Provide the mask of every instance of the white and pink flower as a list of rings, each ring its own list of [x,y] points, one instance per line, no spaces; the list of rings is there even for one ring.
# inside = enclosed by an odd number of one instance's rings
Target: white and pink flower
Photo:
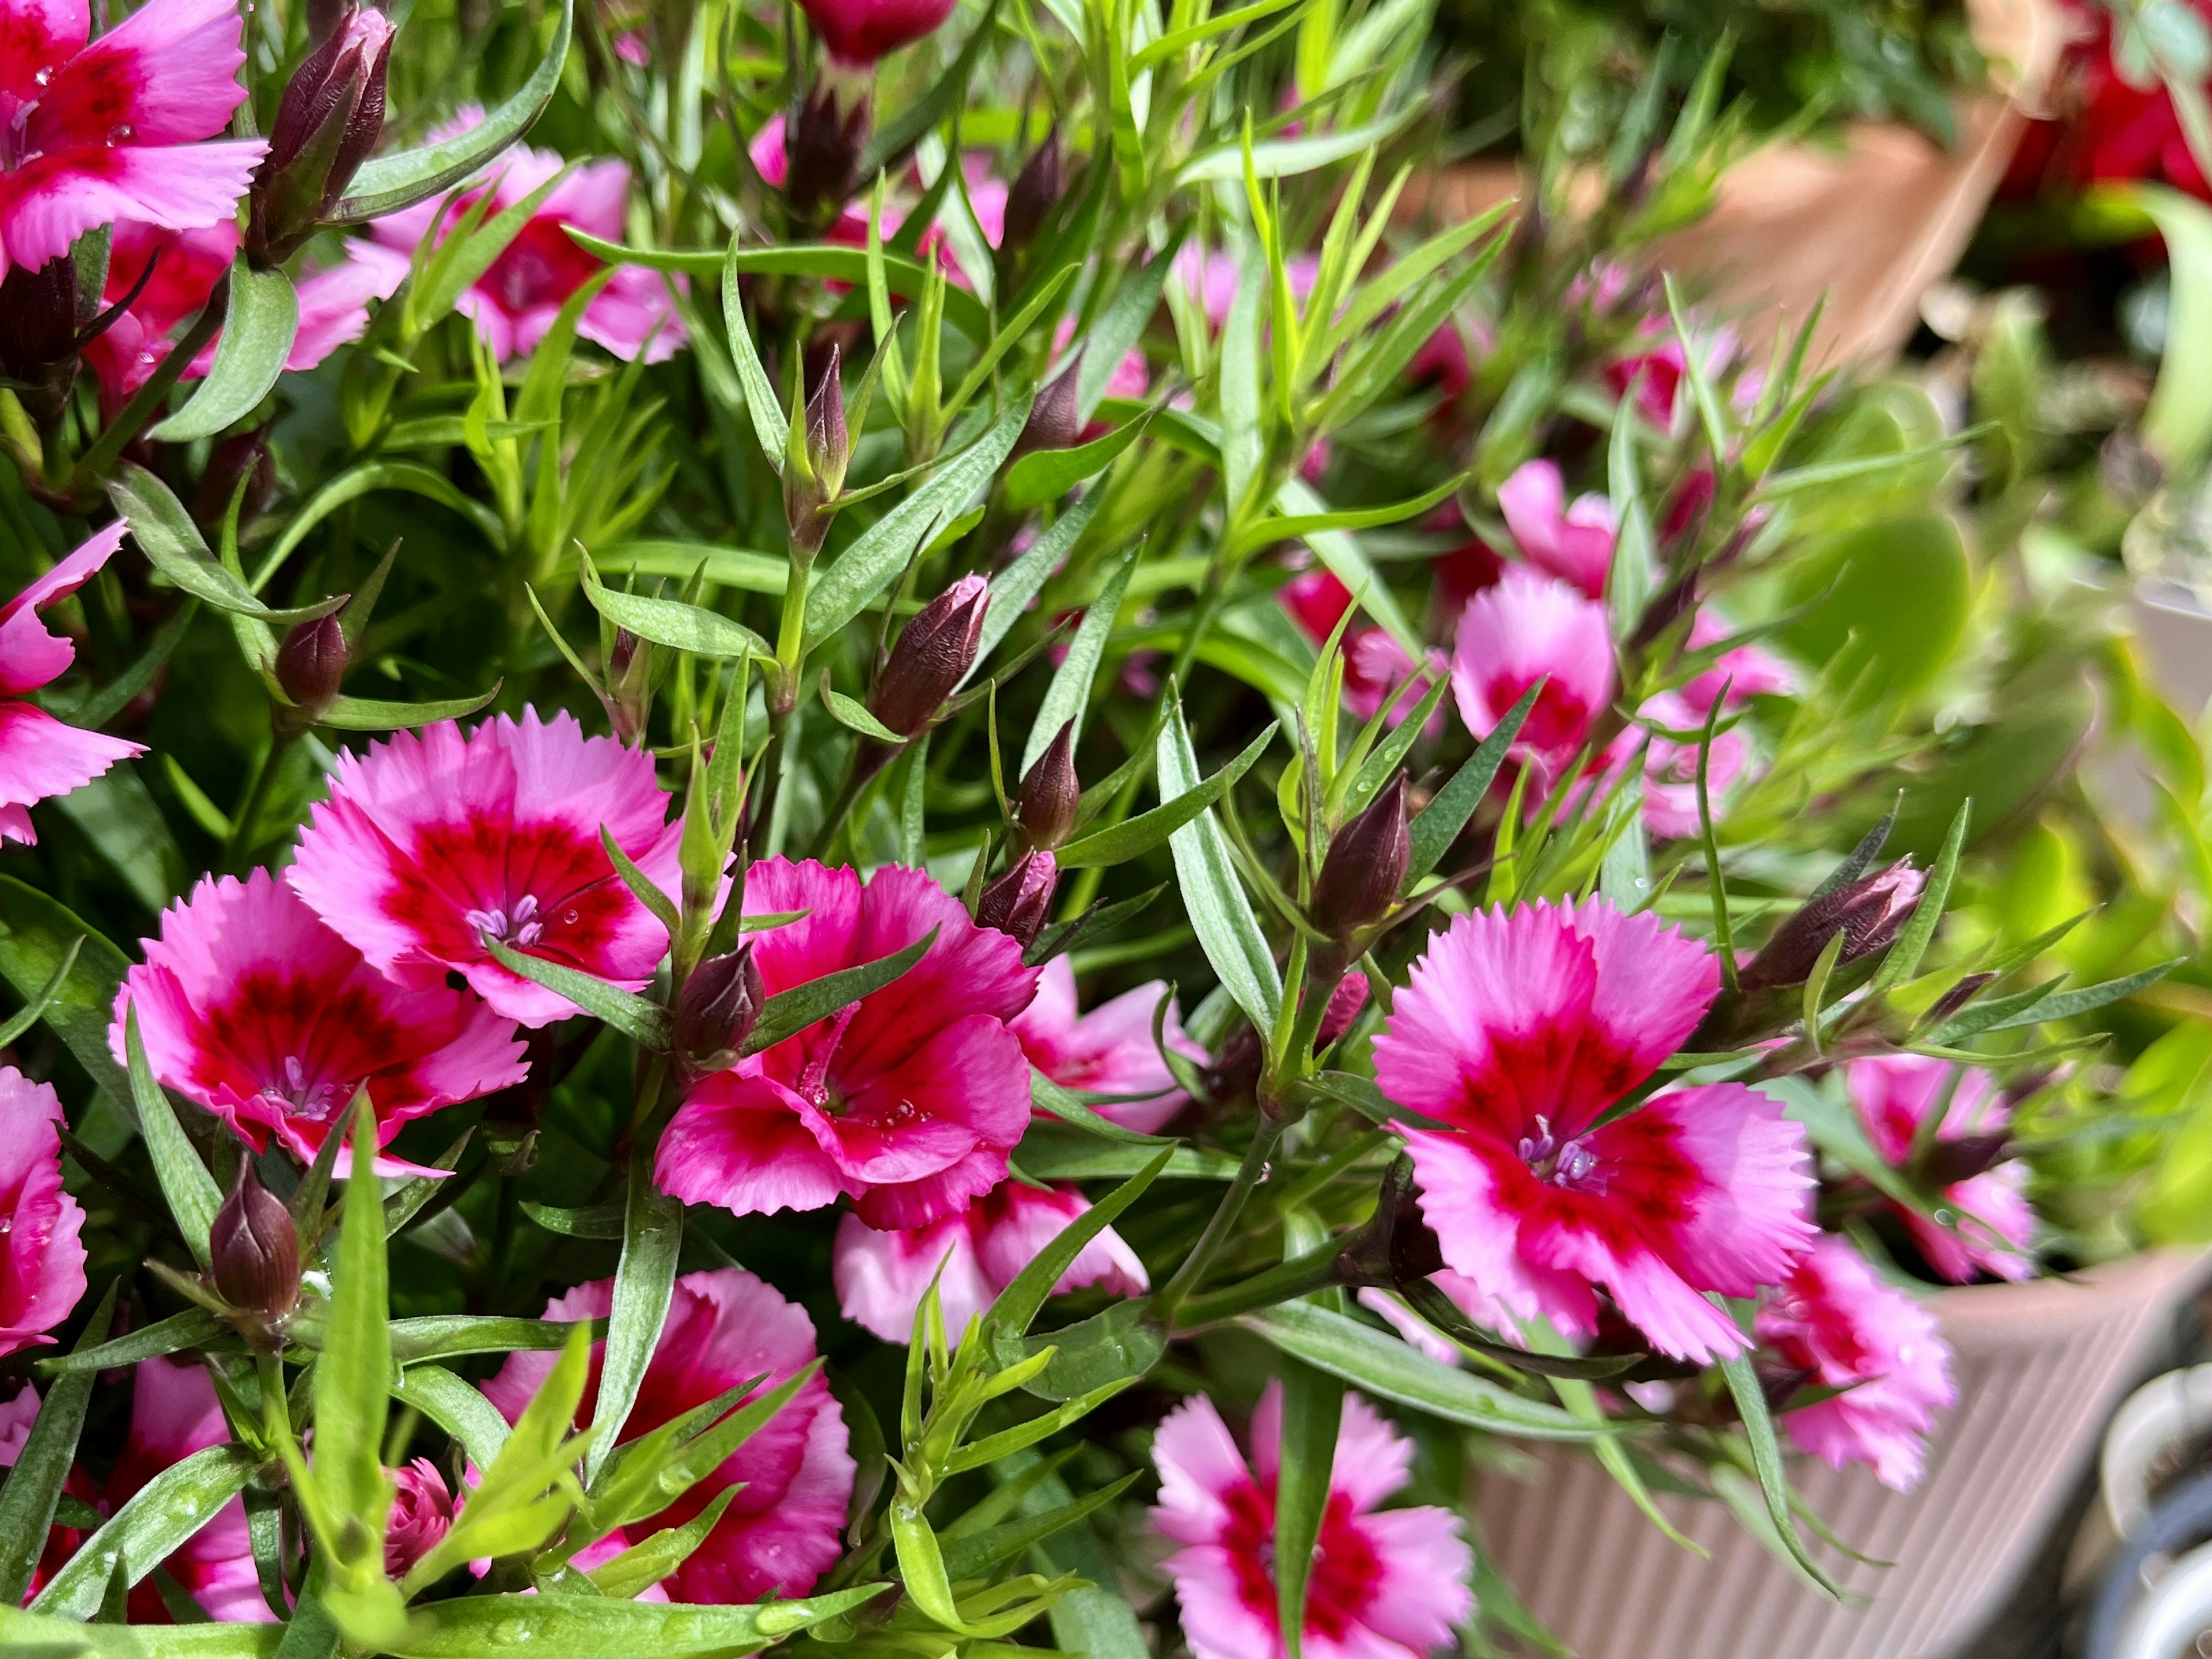
[[[1152,1018],[1169,988],[1161,981],[1150,981],[1082,1013],[1079,1008],[1073,963],[1063,954],[1049,959],[1039,973],[1033,1000],[1009,1024],[1031,1065],[1053,1081],[1071,1091],[1136,1097],[1102,1102],[1094,1106],[1101,1116],[1141,1133],[1158,1133],[1188,1102],[1154,1042]],[[1175,1004],[1170,1000],[1161,1030],[1168,1045],[1201,1065],[1207,1059],[1204,1050],[1184,1035]]]
[[[1513,746],[1515,758],[1540,767],[1547,787],[1561,782],[1615,692],[1614,656],[1605,607],[1566,582],[1526,568],[1516,568],[1468,601],[1459,623],[1451,666],[1455,698],[1467,727],[1478,738],[1486,736],[1533,685],[1545,684]]]

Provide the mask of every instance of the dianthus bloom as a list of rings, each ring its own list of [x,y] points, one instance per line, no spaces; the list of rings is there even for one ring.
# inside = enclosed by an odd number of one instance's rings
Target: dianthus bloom
[[[1853,1460],[1868,1464],[1884,1484],[1903,1492],[1917,1482],[1935,1413],[1953,1404],[1956,1395],[1948,1375],[1949,1352],[1931,1316],[1902,1291],[1881,1282],[1851,1245],[1836,1235],[1822,1235],[1760,1309],[1754,1322],[1759,1341],[1790,1369],[1806,1374],[1808,1385],[1839,1392],[1784,1414],[1780,1422],[1801,1449],[1839,1469]]]
[[[1469,599],[1460,620],[1451,667],[1455,698],[1463,720],[1476,737],[1486,736],[1530,688],[1542,679],[1545,685],[1512,747],[1516,757],[1539,764],[1547,784],[1556,784],[1581,750],[1596,718],[1611,701],[1615,685],[1614,658],[1605,607],[1565,582],[1525,568],[1508,570],[1498,582]]]
[[[802,9],[832,58],[849,66],[867,66],[890,52],[933,33],[951,15],[957,0],[803,0]]]
[[[617,1534],[623,1546],[692,1519],[721,1492],[737,1486],[737,1497],[701,1546],[664,1583],[669,1597],[685,1603],[736,1604],[805,1595],[836,1560],[855,1473],[842,1414],[819,1373],[728,1458],[660,1512]],[[778,1386],[817,1358],[814,1329],[805,1314],[752,1274],[733,1267],[686,1274],[676,1281],[670,1309],[622,1437],[634,1440],[737,1386],[760,1379],[759,1393]],[[514,1352],[483,1392],[510,1423],[517,1421],[558,1358],[551,1352]],[[572,1321],[605,1316],[611,1305],[613,1280],[587,1283],[547,1304],[545,1318]],[[595,1407],[604,1345],[596,1343],[578,1421],[588,1423]]]
[[[1467,1583],[1473,1559],[1456,1516],[1443,1507],[1377,1508],[1409,1480],[1413,1443],[1395,1433],[1362,1397],[1347,1395],[1334,1457],[1329,1492],[1310,1576],[1301,1650],[1310,1659],[1416,1659],[1449,1644],[1474,1607]],[[1253,1418],[1249,1465],[1211,1400],[1195,1395],[1169,1414],[1159,1425],[1152,1454],[1161,1478],[1160,1504],[1151,1512],[1154,1528],[1180,1547],[1164,1564],[1175,1583],[1185,1638],[1196,1659],[1282,1659],[1284,1650],[1273,1566],[1275,1502],[1281,1443],[1281,1387],[1270,1382]]]
[[[409,989],[376,972],[280,880],[258,869],[246,879],[209,877],[162,916],[161,937],[145,942],[145,963],[130,969],[117,994],[109,1043],[119,1064],[125,1059],[125,1012],[135,1006],[149,1061],[158,1080],[212,1111],[258,1149],[271,1133],[304,1160],[311,1160],[360,1087],[368,1090],[382,1146],[410,1118],[520,1082],[526,1070],[514,1025],[473,994],[436,982]]]
[[[1911,1158],[1923,1121],[1939,1108],[1945,1113],[1936,1135],[1940,1144],[2002,1135],[2009,1120],[1988,1073],[1923,1055],[1891,1054],[1852,1061],[1845,1070],[1847,1086],[1876,1151],[1887,1161],[1900,1167]],[[2030,1251],[2035,1220],[2025,1193],[2026,1165],[2014,1158],[1945,1186],[1942,1195],[1960,1212],[1953,1228],[1900,1206],[1896,1211],[1930,1267],[1941,1278],[1954,1283],[1970,1282],[1981,1270],[2007,1279],[2025,1279],[2035,1271]]]
[[[1110,1121],[1142,1133],[1158,1133],[1187,1102],[1153,1041],[1153,1016],[1168,988],[1163,981],[1150,981],[1080,1014],[1072,963],[1062,954],[1050,958],[1040,972],[1034,999],[1010,1024],[1031,1065],[1052,1081],[1071,1091],[1137,1097],[1096,1103],[1094,1109]],[[1176,1006],[1170,1000],[1161,1032],[1170,1047],[1202,1064],[1206,1053],[1183,1034]]]
[[[1748,1346],[1733,1322],[1703,1293],[1747,1297],[1780,1279],[1814,1234],[1798,1212],[1811,1186],[1803,1132],[1764,1096],[1732,1082],[1671,1090],[1607,1122],[1598,1121],[1681,1046],[1719,990],[1717,958],[1650,913],[1626,916],[1606,900],[1487,910],[1458,918],[1416,963],[1374,1048],[1378,1085],[1394,1103],[1449,1127],[1437,1131],[1401,1124],[1422,1188],[1422,1207],[1449,1265],[1518,1318],[1545,1317],[1569,1335],[1595,1334],[1600,1286],[1662,1352],[1703,1364]]]
[[[27,808],[40,800],[69,793],[107,771],[117,761],[144,753],[143,745],[64,725],[29,702],[26,695],[59,677],[75,659],[75,644],[46,629],[38,611],[75,592],[103,566],[119,547],[126,526],[120,521],[97,532],[42,576],[0,606],[0,841],[36,842]]]
[[[393,1498],[386,1528],[385,1561],[387,1576],[400,1579],[415,1563],[434,1548],[450,1529],[455,1515],[452,1498],[441,1474],[429,1459],[417,1457],[404,1467],[386,1470],[393,1483]]]
[[[471,319],[498,362],[529,354],[549,332],[567,301],[606,267],[568,235],[569,227],[605,240],[621,240],[630,175],[625,162],[610,158],[573,167],[548,193],[510,245],[459,299],[454,308]],[[380,296],[388,296],[406,275],[415,251],[434,230],[441,241],[489,190],[492,215],[505,212],[561,173],[568,164],[556,154],[516,144],[493,162],[489,182],[468,185],[441,204],[428,200],[374,221],[368,238],[349,244],[349,257],[378,272]],[[618,357],[656,362],[670,358],[688,337],[660,274],[641,266],[621,265],[583,311],[576,332]],[[471,107],[433,138],[457,137],[483,122],[483,111]]]
[[[1030,1121],[1030,1065],[1009,1023],[1030,1003],[1037,974],[1022,965],[1020,944],[1005,933],[975,926],[961,904],[921,870],[886,866],[864,886],[856,871],[774,859],[753,866],[744,884],[748,914],[806,912],[803,918],[754,936],[754,961],[769,996],[832,973],[879,960],[937,933],[934,942],[915,966],[894,982],[697,1086],[668,1126],[659,1151],[655,1178],[663,1192],[686,1201],[712,1203],[738,1214],[820,1208],[850,1194],[867,1225],[887,1230],[920,1227],[959,1212],[1007,1177],[1007,1155]]]
[[[1437,677],[1449,673],[1442,652],[1429,650],[1425,668],[1418,668],[1402,646],[1382,627],[1367,625],[1349,628],[1342,642],[1344,704],[1364,722],[1388,705],[1386,725],[1394,731],[1418,706]],[[1317,647],[1325,642],[1353,601],[1350,592],[1332,571],[1319,566],[1299,574],[1285,585],[1278,594],[1286,611]],[[1424,728],[1427,736],[1440,734],[1443,718],[1440,707]]]
[[[111,1516],[155,1477],[195,1452],[229,1442],[232,1437],[213,1386],[201,1364],[154,1357],[135,1366],[130,1431],[123,1452],[105,1486],[100,1508]],[[261,1592],[242,1499],[234,1498],[160,1564],[213,1620],[221,1622],[272,1623],[277,1619]],[[129,1617],[133,1624],[171,1622],[149,1574],[131,1591]]]
[[[243,62],[242,21],[235,0],[152,0],[94,42],[86,0],[11,0],[0,28],[0,107],[5,107],[4,138],[0,138],[0,273],[14,264],[33,270],[67,252],[80,234],[127,217],[177,230],[210,225],[233,213],[267,146],[260,140],[201,143],[223,131],[246,94],[236,77]]]
[[[1516,469],[1498,489],[1498,504],[1516,544],[1533,567],[1571,585],[1592,599],[1603,597],[1615,544],[1614,514],[1610,501],[1602,495],[1587,494],[1567,504],[1560,468],[1548,459],[1534,459]]]
[[[850,1213],[842,1219],[833,1252],[833,1279],[844,1316],[885,1340],[904,1345],[912,1333],[914,1316],[933,1279],[936,1279],[946,1331],[956,1343],[971,1316],[982,1311],[1065,1228],[1091,1207],[1072,1187],[1042,1191],[1011,1179],[959,1214],[918,1229],[878,1232]],[[1150,1286],[1141,1261],[1109,1226],[1086,1245],[1053,1288],[1057,1294],[1098,1284],[1120,1297],[1139,1295]]]
[[[547,722],[526,709],[520,723],[501,714],[465,733],[451,720],[372,744],[365,755],[342,754],[333,771],[330,800],[315,807],[287,880],[313,910],[378,969],[412,989],[440,985],[455,969],[501,1014],[535,1028],[575,1013],[568,1000],[515,974],[493,959],[484,939],[637,991],[646,984],[666,949],[665,930],[617,875],[599,837],[602,827],[664,891],[676,887],[680,823],[671,823],[651,755],[607,737],[588,737],[566,712]]]
[[[53,1339],[45,1334],[63,1321],[84,1292],[86,1252],[79,1238],[84,1216],[76,1200],[62,1189],[58,1127],[64,1119],[58,1097],[50,1085],[32,1081],[13,1067],[0,1066],[0,1357]]]

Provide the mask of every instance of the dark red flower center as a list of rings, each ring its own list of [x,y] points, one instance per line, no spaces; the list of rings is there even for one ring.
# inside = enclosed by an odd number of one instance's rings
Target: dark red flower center
[[[1382,1560],[1358,1522],[1348,1493],[1330,1492],[1308,1578],[1305,1633],[1339,1642],[1372,1603],[1380,1586]],[[1248,1480],[1224,1496],[1230,1514],[1222,1540],[1231,1561],[1240,1601],[1272,1628],[1279,1628],[1274,1540],[1275,1498],[1273,1488]]]

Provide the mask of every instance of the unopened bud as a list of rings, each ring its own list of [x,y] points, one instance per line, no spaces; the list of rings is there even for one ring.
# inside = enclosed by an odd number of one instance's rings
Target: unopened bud
[[[1073,763],[1074,722],[1072,719],[1065,722],[1047,749],[1023,778],[1012,813],[1014,823],[1033,848],[1054,848],[1065,842],[1074,825],[1080,794],[1080,786]]]
[[[1919,899],[1925,877],[1907,858],[1809,901],[1783,923],[1741,974],[1740,981],[1746,989],[1784,988],[1803,983],[1811,975],[1831,939],[1840,933],[1844,939],[1836,965],[1855,963],[1887,947],[1899,936]]]
[[[869,97],[865,84],[856,89],[842,84],[844,77],[826,75],[815,82],[803,101],[797,125],[789,143],[786,192],[792,215],[802,223],[827,222],[851,198],[856,185],[860,161],[870,130]]]
[[[1310,911],[1314,926],[1340,941],[1382,918],[1396,901],[1411,860],[1411,848],[1404,775],[1401,772],[1364,811],[1343,826],[1332,842],[1315,886]]]
[[[983,890],[978,899],[975,919],[979,926],[993,928],[1013,937],[1025,950],[1036,940],[1048,919],[1059,875],[1054,858],[1049,850],[1039,849],[1028,854]]]
[[[1385,1175],[1376,1210],[1368,1224],[1352,1237],[1338,1256],[1334,1273],[1339,1283],[1347,1285],[1401,1288],[1415,1285],[1444,1268],[1439,1241],[1422,1212],[1412,1159],[1401,1154]]]
[[[672,1019],[672,1046],[680,1066],[694,1078],[732,1066],[758,1018],[767,994],[749,942],[734,951],[700,961],[685,982]]]
[[[605,703],[615,735],[624,743],[631,743],[647,727],[653,696],[654,665],[652,645],[626,629],[617,627],[607,655],[607,685]]]
[[[1000,250],[1009,255],[1019,254],[1034,241],[1057,208],[1065,192],[1064,154],[1056,125],[1022,167],[1008,191],[1004,210]]]
[[[902,738],[912,738],[926,730],[975,661],[990,597],[988,584],[980,574],[964,575],[918,612],[902,633],[876,683],[867,707],[878,720]]]
[[[1080,350],[1066,369],[1038,393],[1014,450],[1015,454],[1070,448],[1077,442],[1082,429],[1077,382],[1083,358]]]
[[[374,7],[349,7],[337,26],[295,72],[283,92],[264,160],[254,179],[247,242],[248,255],[262,268],[281,262],[312,235],[335,209],[344,191],[381,136],[386,114],[386,66],[395,28]]]
[[[834,497],[842,488],[849,458],[849,442],[842,392],[840,352],[835,342],[830,347],[826,363],[805,409],[805,433],[809,461],[828,495]]]
[[[337,696],[349,656],[341,625],[335,613],[297,623],[286,636],[277,653],[275,673],[279,685],[292,705],[310,715],[320,715]]]
[[[1983,1174],[2003,1160],[2011,1148],[2010,1135],[2003,1131],[1938,1139],[1928,1148],[1920,1163],[1918,1173],[1926,1186],[1941,1191]]]
[[[65,252],[40,266],[11,265],[0,283],[0,375],[21,386],[43,388],[55,367],[73,362],[77,350],[80,292],[74,259]]]
[[[216,1291],[232,1307],[271,1324],[285,1319],[297,1302],[300,1281],[298,1243],[295,1223],[287,1207],[262,1185],[251,1155],[242,1158],[237,1179],[214,1220],[209,1237],[212,1272]]]
[[[267,441],[266,426],[222,438],[213,446],[194,501],[193,518],[212,540],[216,539],[241,480],[246,480],[244,493],[239,496],[239,526],[243,528],[266,509],[275,496],[276,483],[273,460]]]
[[[427,1458],[417,1458],[403,1467],[386,1470],[394,1489],[385,1531],[385,1563],[387,1577],[398,1580],[449,1533],[455,1516],[451,1493],[435,1465]]]

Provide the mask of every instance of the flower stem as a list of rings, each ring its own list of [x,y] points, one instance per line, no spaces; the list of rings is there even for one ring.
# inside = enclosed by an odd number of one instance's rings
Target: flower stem
[[[1218,1252],[1233,1231],[1243,1209],[1261,1179],[1285,1127],[1276,1117],[1262,1113],[1236,1176],[1188,1257],[1153,1301],[1154,1317],[1173,1331],[1177,1310],[1200,1282]]]
[[[1334,1238],[1312,1251],[1236,1285],[1188,1298],[1178,1323],[1180,1332],[1219,1323],[1240,1315],[1300,1297],[1337,1283],[1335,1270],[1343,1242]]]
[[[193,327],[183,341],[172,349],[144,385],[135,393],[93,447],[78,461],[70,474],[65,493],[74,497],[87,483],[99,482],[113,465],[125,447],[141,433],[191,362],[221,329],[227,312],[230,280],[227,272],[210,293]]]

